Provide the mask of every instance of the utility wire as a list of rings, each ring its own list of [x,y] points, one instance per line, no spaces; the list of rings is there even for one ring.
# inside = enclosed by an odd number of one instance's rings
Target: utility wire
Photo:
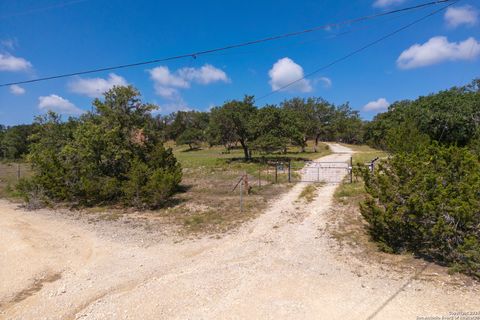
[[[368,48],[373,46],[384,40],[393,36],[414,25],[434,15],[439,13],[458,2],[458,0],[447,5],[424,16],[405,25],[400,28],[393,31],[351,52],[346,55],[331,62],[307,74],[302,77],[291,82],[285,85],[257,98],[256,101],[258,101],[270,96],[291,86],[315,74],[333,66],[334,65],[347,59],[358,53],[362,52]]]
[[[341,32],[337,33],[333,33],[323,38],[314,37],[314,39],[304,40],[299,41],[294,43],[286,44],[281,44],[273,46],[266,48],[255,50],[255,49],[247,51],[231,51],[219,53],[211,53],[207,56],[226,56],[246,54],[254,54],[262,52],[266,50],[290,48],[321,41],[329,40],[339,38],[343,36],[351,34],[358,31],[365,30],[373,28],[377,28],[380,26],[375,24],[367,25],[361,25],[357,27],[352,27],[348,30]],[[382,21],[384,22],[389,22],[397,19],[402,18],[409,14],[409,11],[400,15],[394,16],[387,20]]]
[[[453,1],[454,0],[438,0],[417,5],[389,11],[377,14],[369,15],[334,23],[319,26],[303,30],[264,38],[217,48],[163,58],[133,63],[94,69],[63,74],[44,77],[28,80],[0,84],[0,87],[31,83],[80,75],[82,75],[127,68],[151,64],[186,58],[195,58],[198,56],[220,51],[224,51],[236,48],[248,46],[296,36],[330,28],[359,22],[402,12],[409,11],[425,7]]]

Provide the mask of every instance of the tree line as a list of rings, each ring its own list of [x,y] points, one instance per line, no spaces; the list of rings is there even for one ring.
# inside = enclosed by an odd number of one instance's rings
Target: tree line
[[[288,146],[298,146],[299,150],[304,152],[309,140],[315,140],[314,151],[316,151],[319,141],[338,141],[348,143],[361,143],[363,139],[364,122],[360,117],[359,112],[351,108],[348,103],[342,104],[337,106],[321,98],[294,98],[284,101],[278,105],[266,105],[262,107],[255,106],[254,96],[246,96],[241,100],[234,100],[228,101],[221,106],[212,108],[209,112],[191,111],[178,111],[165,116],[159,115],[149,118],[152,128],[163,142],[173,140],[178,145],[188,145],[192,150],[206,143],[210,146],[221,145],[228,151],[233,147],[238,145],[243,149],[245,160],[250,159],[253,151],[265,153],[286,152]],[[0,155],[5,159],[20,159],[28,154],[30,141],[29,136],[40,129],[39,122],[31,124],[8,127],[0,126]],[[74,123],[75,119],[71,118],[66,121]]]
[[[0,158],[7,160],[15,160],[23,158],[28,153],[29,149],[29,142],[28,137],[33,133],[35,129],[35,125],[31,124],[25,124],[13,126],[8,127],[0,124]]]
[[[286,100],[279,105],[266,105],[260,108],[256,106],[253,96],[245,96],[244,100],[234,100],[228,101],[221,106],[212,108],[209,112],[187,111],[181,111],[162,117],[155,118],[159,126],[159,130],[163,132],[165,140],[173,140],[178,144],[187,144],[192,149],[206,142],[209,146],[224,145],[227,151],[237,144],[244,150],[244,157],[248,160],[251,156],[252,151],[267,153],[278,152],[286,152],[287,147],[291,145],[296,146],[303,152],[307,145],[307,141],[311,139],[315,141],[315,151],[319,141],[341,141],[347,143],[360,143],[363,139],[363,123],[358,112],[352,109],[347,103],[337,106],[320,98],[310,98],[306,99],[296,98]]]

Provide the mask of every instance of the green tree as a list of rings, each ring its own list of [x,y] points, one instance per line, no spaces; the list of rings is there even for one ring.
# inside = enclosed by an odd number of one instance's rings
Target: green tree
[[[267,105],[266,107],[260,108],[250,122],[251,129],[254,139],[252,143],[252,148],[268,153],[278,151],[285,152],[289,144],[292,140],[300,141],[302,139],[296,131],[295,120],[288,111],[279,108],[273,105]]]
[[[210,133],[216,135],[216,139],[213,140],[222,141],[223,144],[232,143],[236,141],[240,143],[244,152],[244,156],[247,161],[250,157],[250,144],[255,138],[252,129],[251,123],[255,116],[257,109],[254,105],[254,100],[253,96],[247,96],[241,101],[237,100],[233,100],[225,103],[224,106],[212,108],[210,118]]]
[[[429,140],[436,141],[446,145],[471,146],[475,149],[474,142],[480,129],[480,93],[478,85],[479,80],[475,80],[469,85],[461,87],[456,87],[410,101],[402,101],[392,104],[387,112],[377,115],[371,122],[367,124],[364,137],[367,143],[377,148],[388,149],[395,145],[395,141],[411,141],[412,145],[416,140],[411,140],[413,132],[418,132],[417,137],[423,140],[426,135]],[[404,142],[403,144],[407,149],[409,146]],[[406,125],[410,130],[403,130]]]
[[[334,115],[331,121],[331,126],[333,137],[329,137],[332,140],[353,144],[357,144],[363,142],[363,123],[361,119],[358,111],[354,110],[347,103],[339,106],[335,108]]]
[[[187,144],[189,146],[189,150],[193,150],[196,146],[197,148],[203,140],[204,135],[202,131],[199,129],[195,128],[191,127],[193,128],[188,128],[186,129],[177,137],[176,142],[177,145]]]
[[[335,141],[335,129],[333,125],[335,114],[335,106],[331,104],[325,100],[321,98],[311,98],[309,103],[313,103],[314,109],[314,119],[316,124],[315,129],[314,137],[315,141],[314,147],[314,151],[317,152],[318,144],[319,140],[330,141]]]
[[[3,127],[0,134],[0,155],[4,158],[13,160],[14,159],[19,159],[25,156],[28,152],[30,141],[29,143],[28,137],[35,131],[35,126],[30,124],[31,125],[20,125],[12,126],[7,128]]]
[[[163,147],[161,135],[157,131],[150,113],[156,106],[141,103],[138,91],[131,87],[115,87],[104,94],[104,100],[94,99],[94,110],[84,115],[72,127],[71,122],[62,123],[57,115],[51,114],[39,120],[40,129],[34,137],[34,141],[29,157],[34,170],[33,185],[41,188],[49,199],[56,201],[78,202],[87,205],[118,202],[143,208],[160,206],[173,194],[181,180],[181,168],[174,157],[171,150]]]
[[[199,141],[206,141],[206,132],[209,122],[209,113],[205,112],[191,111],[179,111],[172,114],[167,117],[168,124],[165,129],[166,131],[166,135],[169,139],[176,140],[181,135],[188,129],[195,129],[199,134]]]
[[[305,147],[306,149],[308,139],[314,137],[317,132],[317,129],[320,125],[315,113],[317,111],[315,107],[314,99],[309,99],[307,100],[299,98],[293,98],[282,102],[281,106],[286,114],[285,117],[290,120],[290,135],[291,141],[294,145],[298,145],[301,149],[301,152],[305,152]]]

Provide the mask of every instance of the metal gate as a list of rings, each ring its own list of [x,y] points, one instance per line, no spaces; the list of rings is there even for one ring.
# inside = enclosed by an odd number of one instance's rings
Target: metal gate
[[[317,182],[334,183],[338,183],[342,182],[345,177],[351,173],[351,168],[349,164],[345,162],[323,162],[312,161],[307,163],[302,169],[298,170],[296,175],[296,180],[303,182]]]

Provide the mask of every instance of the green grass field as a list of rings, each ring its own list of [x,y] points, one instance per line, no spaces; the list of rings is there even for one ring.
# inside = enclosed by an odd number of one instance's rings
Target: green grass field
[[[229,153],[225,153],[225,148],[218,146],[211,147],[205,146],[199,149],[189,150],[187,146],[176,146],[170,145],[172,148],[176,157],[184,168],[203,167],[217,167],[228,166],[238,164],[242,166],[256,163],[254,162],[247,163],[243,161],[243,150],[239,148],[233,149]],[[290,158],[295,161],[302,161],[299,159],[312,160],[331,153],[326,144],[320,143],[318,147],[318,152],[313,152],[313,143],[311,142],[307,145],[306,152],[300,152],[299,147],[289,147],[286,154],[273,154],[263,155],[254,151],[252,156],[254,160],[262,158],[264,156],[270,158]]]
[[[220,146],[210,147],[205,146],[201,148],[189,151],[187,146],[177,146],[171,145],[175,156],[182,165],[186,172],[190,172],[195,169],[222,171],[226,170],[240,174],[245,172],[253,177],[257,178],[259,174],[267,181],[273,182],[273,167],[268,168],[266,164],[262,163],[262,158],[266,158],[273,162],[277,159],[281,160],[286,158],[290,158],[292,162],[292,167],[299,168],[303,167],[305,161],[316,159],[322,157],[331,153],[326,144],[320,143],[318,146],[318,152],[313,152],[313,142],[310,142],[304,152],[300,152],[299,148],[289,147],[286,154],[270,154],[266,155],[254,152],[252,155],[252,161],[245,161],[243,158],[243,150],[239,148],[233,149],[228,153],[225,152],[225,148]],[[284,182],[287,180],[286,173],[278,175],[279,182]]]

